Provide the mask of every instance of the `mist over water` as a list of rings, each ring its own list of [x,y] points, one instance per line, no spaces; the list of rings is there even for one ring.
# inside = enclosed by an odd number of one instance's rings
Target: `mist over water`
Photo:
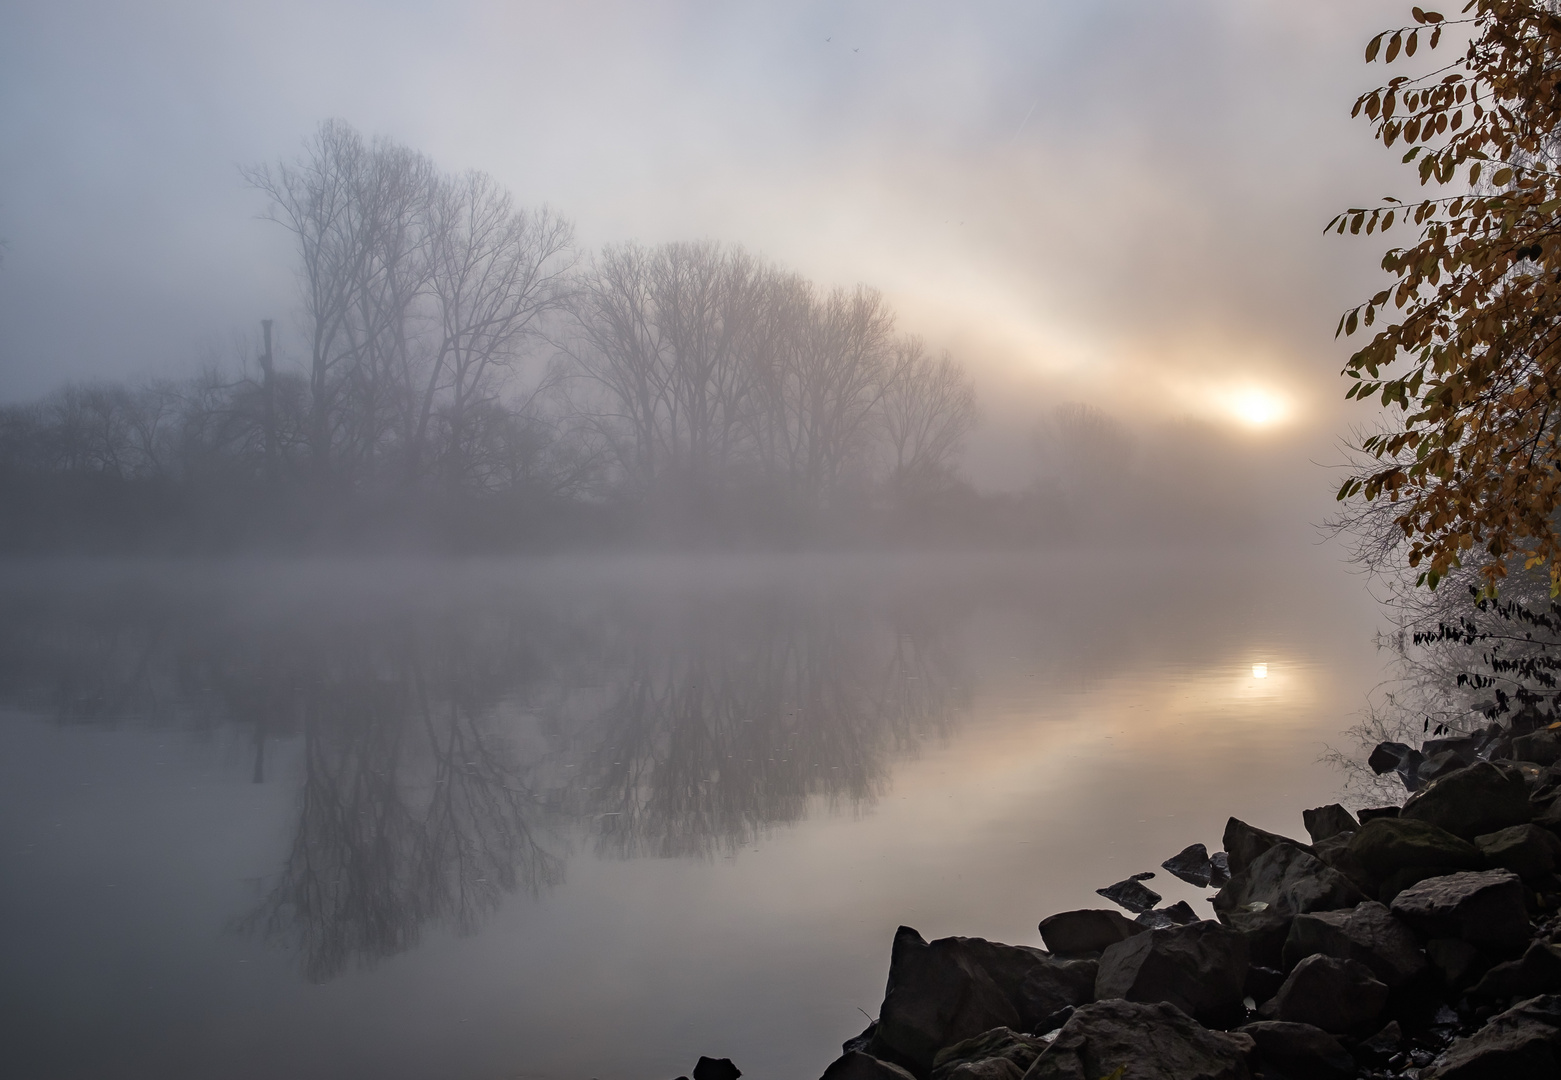
[[[702,1052],[732,1057],[759,1078],[818,1072],[875,1007],[895,925],[1032,944],[1043,913],[1097,902],[1092,890],[1158,863],[1193,840],[1216,843],[1226,814],[1287,830],[1298,807],[1329,801],[1344,779],[1317,760],[1358,713],[1380,670],[1369,645],[1376,607],[1326,550],[1303,549],[1283,574],[1269,561],[1183,551],[1140,555],[560,559],[459,564],[396,560],[32,565],[5,573],[0,638],[6,880],[3,908],[7,1043],[35,1075],[425,1076],[674,1075]],[[1158,877],[1157,890],[1204,906],[1198,891]]]

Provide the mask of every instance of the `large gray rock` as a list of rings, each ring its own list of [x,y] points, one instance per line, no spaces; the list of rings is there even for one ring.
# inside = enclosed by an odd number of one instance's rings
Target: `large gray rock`
[[[1481,851],[1489,867],[1508,869],[1527,880],[1540,880],[1552,873],[1561,862],[1561,839],[1547,829],[1531,823],[1511,826],[1495,832],[1474,837],[1475,846]]]
[[[1551,765],[1561,760],[1561,732],[1543,729],[1525,735],[1514,737],[1512,741],[1512,756],[1516,759],[1544,765]]]
[[[1440,777],[1409,798],[1402,809],[1401,818],[1428,822],[1466,839],[1530,821],[1532,813],[1526,783],[1518,770],[1483,761]]]
[[[1275,910],[1265,909],[1261,911],[1241,911],[1223,912],[1219,914],[1220,921],[1247,939],[1250,963],[1271,968],[1283,967],[1283,949],[1289,935],[1293,915]]]
[[[1040,921],[1039,930],[1048,950],[1059,955],[1083,955],[1094,954],[1133,935],[1145,932],[1145,928],[1114,910],[1098,909],[1083,909],[1054,914]]]
[[[1098,962],[1092,959],[1069,959],[1053,957],[1031,968],[1020,982],[1007,990],[1020,1017],[1022,1030],[1042,1033],[1061,1023],[1059,1016],[1065,1011],[1092,1001],[1098,974]]]
[[[820,1080],[917,1080],[912,1073],[898,1065],[875,1058],[864,1052],[853,1050],[845,1053],[828,1066]]]
[[[1351,909],[1301,914],[1294,918],[1284,949],[1283,959],[1286,968],[1292,968],[1307,956],[1317,954],[1360,962],[1389,987],[1403,986],[1426,971],[1428,962],[1414,933],[1382,904],[1369,900]]]
[[[1388,1003],[1389,989],[1361,963],[1318,954],[1304,958],[1289,975],[1274,998],[1262,1008],[1265,1018],[1312,1025],[1335,1035],[1369,1029]]]
[[[1105,1000],[1077,1009],[1053,1042],[1025,1074],[1024,1080],[1098,1080],[1109,1076],[1121,1080],[1250,1080],[1248,1061],[1255,1045],[1251,1036],[1237,1032],[1221,1032],[1204,1029],[1175,1006],[1167,1003],[1144,1004],[1120,1000]]]
[[[1561,995],[1550,994],[1528,999],[1497,1015],[1472,1035],[1457,1040],[1421,1074],[1423,1080],[1552,1080],[1561,1075]]]
[[[1276,1070],[1285,1076],[1313,1080],[1353,1080],[1358,1070],[1354,1058],[1332,1035],[1312,1025],[1280,1021],[1260,1021],[1242,1026],[1237,1030],[1252,1037],[1256,1046],[1257,1062],[1266,1075]]]
[[[1456,994],[1461,992],[1477,982],[1491,965],[1489,958],[1475,946],[1459,938],[1432,938],[1426,942],[1425,948],[1428,959],[1441,976],[1447,988]]]
[[[1243,872],[1256,858],[1276,845],[1288,845],[1310,852],[1309,846],[1291,838],[1259,829],[1233,817],[1229,817],[1223,836],[1224,849],[1227,856],[1229,873],[1233,877]]]
[[[1241,1017],[1243,990],[1249,960],[1247,941],[1242,935],[1215,922],[1201,922],[1186,926],[1150,931],[1111,946],[1102,954],[1094,991],[1097,1000],[1117,998],[1138,1002],[1168,1002],[1203,1022],[1220,1023]]]
[[[1561,993],[1561,947],[1542,940],[1533,940],[1521,958],[1494,965],[1469,991],[1470,996],[1484,1001],[1505,1001],[1526,998],[1545,993]]]
[[[1367,880],[1380,884],[1399,871],[1416,868],[1436,868],[1445,871],[1483,869],[1483,858],[1473,844],[1432,823],[1401,817],[1383,817],[1368,820],[1349,842],[1345,856]]]
[[[1135,876],[1096,890],[1097,894],[1101,895],[1136,914],[1153,909],[1162,899],[1161,895],[1143,884],[1141,876]]]
[[[1522,884],[1517,875],[1505,869],[1478,872],[1463,872],[1431,878],[1400,892],[1392,901],[1392,911],[1424,937],[1456,937],[1481,948],[1499,952],[1516,952],[1529,940],[1530,931]]]
[[[936,1055],[930,1080],[1019,1080],[1049,1044],[1039,1037],[1018,1033],[1006,1028],[997,1028],[942,1050]]]
[[[1303,811],[1303,823],[1315,844],[1341,834],[1357,831],[1360,825],[1349,811],[1340,804],[1329,804],[1322,807]]]
[[[928,1073],[938,1050],[996,1027],[1021,1028],[1022,1022],[1014,1003],[966,946],[966,939],[947,938],[928,943],[913,929],[901,926],[894,939],[886,995],[880,1010],[878,1026],[867,1049],[871,1056],[902,1063],[920,1074]],[[1032,950],[1039,960],[1045,954]]]
[[[701,1055],[692,1072],[692,1080],[738,1080],[743,1074],[729,1058],[716,1059]]]
[[[1276,844],[1252,860],[1243,871],[1234,874],[1231,880],[1214,899],[1213,906],[1220,913],[1252,909],[1254,904],[1264,904],[1268,909],[1290,914],[1347,907],[1359,903],[1365,897],[1354,883],[1301,848],[1287,844]]]

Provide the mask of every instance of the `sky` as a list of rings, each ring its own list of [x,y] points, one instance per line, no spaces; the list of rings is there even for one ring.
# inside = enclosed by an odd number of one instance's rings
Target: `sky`
[[[1335,211],[1415,187],[1415,180],[1348,110],[1384,73],[1362,63],[1363,43],[1378,30],[1407,21],[1408,5],[1377,0],[894,0],[833,2],[486,2],[467,0],[81,3],[10,4],[0,61],[0,401],[31,400],[67,380],[185,374],[210,361],[234,363],[260,318],[278,318],[284,357],[297,297],[285,235],[259,218],[265,202],[241,180],[241,165],[292,158],[322,120],[334,117],[426,152],[444,168],[487,170],[529,204],[546,203],[574,221],[581,244],[707,238],[739,244],[826,284],[870,283],[890,296],[904,329],[952,351],[977,377],[988,422],[971,455],[997,480],[1034,417],[1060,401],[1083,401],[1144,423],[1199,423],[1316,458],[1357,418],[1338,374],[1349,348],[1332,338],[1339,312],[1381,286],[1379,240],[1321,235]]]

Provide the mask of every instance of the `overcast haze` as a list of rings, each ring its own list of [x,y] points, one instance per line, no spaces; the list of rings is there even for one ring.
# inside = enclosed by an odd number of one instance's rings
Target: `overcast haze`
[[[972,467],[999,476],[1011,433],[1048,401],[1077,398],[1123,413],[1239,424],[1242,409],[1281,410],[1265,439],[1287,430],[1315,458],[1348,423],[1337,373],[1346,351],[1330,338],[1337,312],[1375,284],[1376,243],[1319,235],[1335,210],[1413,183],[1347,114],[1353,96],[1373,79],[1359,57],[1369,33],[1402,19],[1401,5],[1382,2],[1090,2],[753,4],[714,3],[16,4],[0,47],[0,235],[10,240],[0,272],[0,400],[28,400],[68,379],[186,373],[204,359],[234,360],[237,338],[266,315],[280,318],[285,356],[295,295],[287,236],[257,219],[265,201],[241,183],[239,165],[294,156],[322,119],[336,117],[429,153],[444,169],[487,169],[527,204],[548,203],[576,223],[581,245],[705,237],[739,243],[825,283],[865,281],[887,292],[906,328],[952,350],[977,374],[988,419]]]

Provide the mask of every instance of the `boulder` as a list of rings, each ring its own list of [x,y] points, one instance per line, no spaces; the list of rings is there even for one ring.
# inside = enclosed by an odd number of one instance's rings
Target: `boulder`
[[[1481,760],[1468,767],[1451,772],[1437,779],[1406,801],[1400,817],[1430,823],[1466,839],[1529,821],[1531,814],[1527,786],[1518,771]]]
[[[1249,1060],[1255,1043],[1250,1035],[1206,1030],[1171,1003],[1139,1003],[1121,1000],[1105,1000],[1079,1008],[1025,1076],[1025,1080],[1099,1080],[1110,1075],[1115,1080],[1250,1080]]]
[[[1275,968],[1281,968],[1283,948],[1289,934],[1293,916],[1289,914],[1265,909],[1261,911],[1235,911],[1219,914],[1220,921],[1247,939],[1250,963]]]
[[[1221,851],[1210,855],[1210,864],[1211,874],[1209,883],[1211,887],[1218,888],[1224,885],[1230,879],[1229,858],[1227,852]]]
[[[1215,922],[1201,922],[1186,926],[1152,931],[1113,945],[1102,954],[1094,990],[1096,1000],[1119,998],[1136,1002],[1168,1002],[1202,1022],[1218,1024],[1242,1015],[1242,996],[1249,959],[1246,939],[1240,934]]]
[[[1130,911],[1138,913],[1152,909],[1162,899],[1161,895],[1144,885],[1136,875],[1105,888],[1097,889],[1096,892]]]
[[[1274,910],[1291,914],[1319,910],[1329,910],[1353,905],[1364,899],[1363,894],[1347,877],[1326,865],[1302,848],[1288,844],[1276,844],[1253,859],[1242,872],[1237,873],[1212,901],[1216,912],[1229,912],[1242,909],[1253,910],[1252,904],[1262,903]]]
[[[1463,872],[1431,878],[1400,892],[1391,903],[1392,911],[1424,937],[1457,937],[1479,948],[1502,952],[1516,952],[1529,940],[1529,925],[1522,884],[1517,875],[1505,869],[1478,872]]]
[[[1512,741],[1512,756],[1516,759],[1544,765],[1554,764],[1561,760],[1561,732],[1543,729],[1528,734],[1514,737]]]
[[[942,1050],[935,1057],[930,1080],[1019,1080],[1049,1044],[1039,1037],[1014,1032],[1007,1028],[997,1028]]]
[[[828,1066],[820,1080],[917,1080],[912,1073],[898,1065],[875,1058],[859,1050],[852,1050],[845,1053]]]
[[[1389,989],[1361,963],[1318,954],[1306,957],[1298,963],[1274,997],[1262,1010],[1266,1018],[1313,1025],[1334,1034],[1370,1029],[1388,1003]]]
[[[1044,1032],[1058,1026],[1064,1021],[1069,1010],[1094,1000],[1094,991],[1098,973],[1098,962],[1092,959],[1067,959],[1054,957],[1030,969],[1021,982],[1009,992],[1020,1018],[1022,1030]]]
[[[1021,1028],[1021,1019],[1013,1002],[959,938],[947,938],[928,943],[913,929],[901,926],[894,939],[885,998],[879,1012],[879,1024],[867,1050],[873,1057],[902,1063],[921,1075],[929,1072],[937,1050],[997,1027]]]
[[[1173,926],[1186,925],[1199,921],[1198,915],[1186,901],[1179,901],[1175,904],[1141,913],[1134,921],[1139,925],[1152,929],[1161,929]]]
[[[1364,808],[1359,811],[1357,816],[1362,826],[1372,820],[1383,818],[1396,818],[1400,816],[1401,806],[1387,806],[1375,808]]]
[[[1354,835],[1356,830],[1339,833],[1313,844],[1314,856],[1329,866],[1349,874],[1349,865],[1344,856]]]
[[[1552,994],[1530,998],[1495,1016],[1472,1035],[1457,1040],[1420,1075],[1424,1080],[1548,1080],[1561,1075],[1561,995]]]
[[[1340,804],[1329,804],[1322,807],[1303,811],[1303,820],[1305,828],[1315,844],[1340,834],[1357,831],[1360,826],[1352,814]]]
[[[1381,775],[1395,770],[1414,752],[1407,744],[1387,741],[1378,744],[1368,756],[1367,763],[1376,775]]]
[[[1481,951],[1469,943],[1458,938],[1432,938],[1425,944],[1427,958],[1440,974],[1447,987],[1456,994],[1475,984],[1490,966],[1490,962]]]
[[[1213,867],[1205,846],[1201,843],[1195,843],[1184,849],[1176,855],[1164,861],[1160,866],[1183,881],[1199,887],[1206,887],[1210,884]]]
[[[1227,823],[1223,838],[1229,873],[1234,877],[1243,873],[1256,858],[1277,845],[1287,845],[1309,852],[1310,848],[1296,840],[1256,828],[1232,816]]]
[[[1422,786],[1450,773],[1469,766],[1474,760],[1471,755],[1466,755],[1454,750],[1447,750],[1425,758],[1418,766],[1416,776]]]
[[[1561,838],[1544,828],[1531,823],[1513,826],[1475,837],[1473,841],[1484,857],[1489,867],[1508,869],[1527,880],[1540,879],[1553,872],[1561,862]]]
[[[1543,993],[1561,993],[1561,947],[1542,940],[1533,940],[1520,959],[1495,964],[1469,991],[1471,997],[1486,1001],[1502,1001],[1527,998]]]
[[[1116,911],[1107,909],[1083,909],[1054,914],[1041,921],[1038,928],[1048,950],[1059,955],[1080,955],[1093,954],[1146,929]]]
[[[692,1074],[693,1080],[738,1080],[742,1073],[729,1058],[714,1059],[702,1055],[696,1064]]]
[[[1285,968],[1292,968],[1307,956],[1317,954],[1357,961],[1366,966],[1381,981],[1391,988],[1405,985],[1426,971],[1428,962],[1413,932],[1381,903],[1368,900],[1352,909],[1301,914],[1295,917],[1283,953]]]
[[[1397,1021],[1390,1021],[1383,1028],[1369,1038],[1360,1041],[1354,1049],[1358,1058],[1378,1064],[1385,1064],[1400,1051],[1404,1041],[1402,1028]]]
[[[1407,818],[1375,818],[1367,821],[1350,840],[1345,857],[1365,878],[1380,884],[1400,870],[1425,867],[1447,871],[1483,868],[1483,858],[1473,844],[1431,823]]]
[[[1332,1035],[1313,1025],[1280,1021],[1258,1021],[1236,1029],[1254,1040],[1259,1067],[1269,1071],[1277,1070],[1285,1076],[1314,1080],[1352,1080],[1358,1071],[1352,1056]]]

